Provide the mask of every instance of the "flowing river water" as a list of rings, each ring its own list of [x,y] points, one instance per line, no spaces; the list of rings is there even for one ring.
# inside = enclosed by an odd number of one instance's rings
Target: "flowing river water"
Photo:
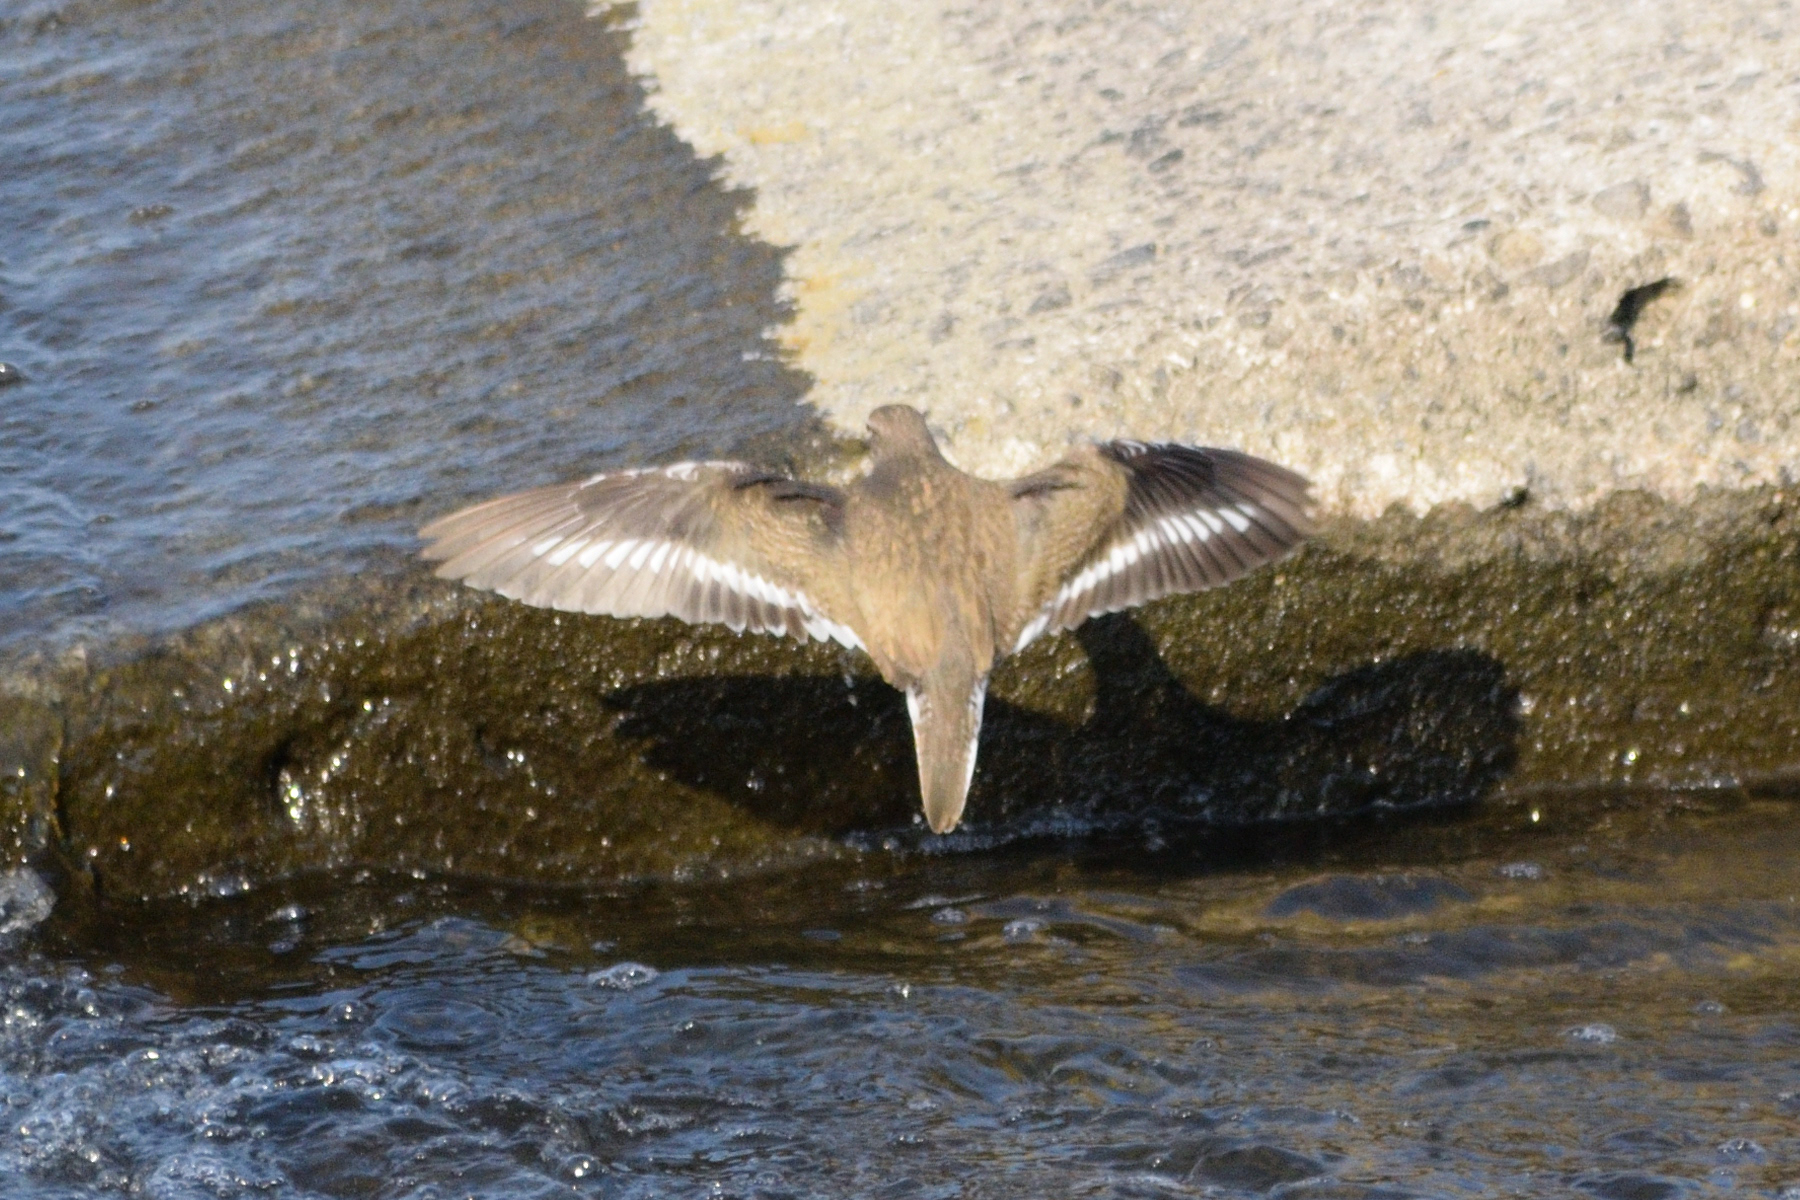
[[[733,869],[519,876],[505,857],[449,859],[381,846],[246,874],[132,875],[124,825],[90,848],[100,884],[51,870],[0,874],[0,1194],[10,1197],[1061,1196],[1800,1196],[1800,795],[1785,787],[1491,793],[1517,736],[1489,662],[1442,659],[1412,705],[1462,704],[1452,768],[1398,772],[1376,811],[1320,804],[1327,817],[1248,825],[1095,818],[1079,806],[1013,822],[1008,836],[931,840],[905,825],[908,799],[837,741],[871,739],[904,767],[891,698],[846,683],[678,687],[636,719],[664,732],[651,779],[716,773],[695,710],[785,704],[771,719],[833,744],[815,771],[806,737],[736,748],[741,788],[797,812],[809,849]],[[781,252],[736,232],[746,203],[653,118],[621,61],[628,25],[557,1],[269,5],[242,0],[75,1],[0,8],[0,353],[25,379],[0,389],[0,668],[19,678],[70,655],[107,662],[244,611],[335,622],[322,597],[413,586],[415,526],[462,500],[611,465],[722,453],[815,461],[830,452],[764,331],[780,321]],[[139,760],[214,754],[220,727],[164,685],[162,721],[99,764],[66,761],[65,819]],[[1219,771],[1176,780],[1166,747],[1097,760],[1128,792],[1197,785],[1222,803],[1272,784]],[[1273,775],[1343,748],[1215,720],[1210,745]],[[330,790],[279,729],[266,768],[279,822],[330,822],[306,805]],[[518,807],[580,824],[575,761],[518,786]],[[1345,728],[1389,692],[1345,686],[1282,725]],[[362,701],[344,735],[364,758],[381,749],[378,703]],[[496,734],[456,769],[530,774]],[[192,805],[187,775],[165,769],[142,805]],[[806,826],[807,789],[846,799],[842,820]],[[1062,736],[1000,711],[997,741]],[[278,640],[274,677],[324,669]],[[601,855],[605,829],[583,829],[570,854]],[[1124,720],[1088,727],[1095,744],[1125,739]],[[360,776],[367,805],[391,776]]]

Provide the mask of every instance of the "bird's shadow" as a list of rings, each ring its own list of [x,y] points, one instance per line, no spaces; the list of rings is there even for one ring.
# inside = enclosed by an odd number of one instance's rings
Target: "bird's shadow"
[[[1127,616],[1090,620],[1077,632],[1095,672],[1092,714],[1079,725],[990,698],[967,815],[970,827],[1004,836],[1085,833],[1165,820],[1230,825],[1475,803],[1513,767],[1518,736],[1517,698],[1498,660],[1471,649],[1434,650],[1364,665],[1326,680],[1284,717],[1266,721],[1235,717],[1196,698],[1166,667],[1150,638]],[[869,678],[803,676],[698,678],[642,684],[612,693],[606,702],[624,715],[616,732],[643,743],[646,763],[693,787],[711,790],[795,832],[832,836],[911,825],[920,804],[910,725],[900,692]]]

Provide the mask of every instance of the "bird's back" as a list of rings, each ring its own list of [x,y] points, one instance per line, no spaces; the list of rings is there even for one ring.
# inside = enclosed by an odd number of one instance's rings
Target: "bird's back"
[[[968,475],[938,457],[909,455],[879,460],[870,474],[849,489],[845,509],[845,543],[850,555],[850,584],[858,608],[857,627],[883,675],[901,687],[940,670],[960,668],[983,676],[996,659],[996,619],[1014,604],[1016,537],[1005,487]]]

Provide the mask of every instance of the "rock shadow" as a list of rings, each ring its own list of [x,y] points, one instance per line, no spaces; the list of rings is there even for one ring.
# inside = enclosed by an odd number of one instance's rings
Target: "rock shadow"
[[[989,701],[967,818],[971,828],[1015,836],[1092,832],[1154,820],[1233,825],[1471,804],[1481,799],[1515,763],[1519,725],[1516,698],[1497,659],[1469,649],[1427,651],[1361,666],[1327,680],[1281,719],[1238,718],[1198,699],[1168,670],[1151,639],[1127,616],[1090,620],[1077,634],[1090,659],[1097,689],[1091,714],[1079,726],[996,699]],[[687,784],[719,793],[768,820],[801,832],[830,836],[911,824],[919,804],[910,728],[901,694],[875,679],[808,676],[684,679],[639,685],[612,693],[606,703],[623,714],[617,734],[643,742],[645,763]]]

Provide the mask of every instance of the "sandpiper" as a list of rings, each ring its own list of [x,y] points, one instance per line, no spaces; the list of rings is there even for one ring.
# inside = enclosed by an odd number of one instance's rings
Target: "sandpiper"
[[[932,830],[947,833],[959,823],[972,777],[988,679],[997,661],[1043,635],[1169,594],[1220,586],[1293,550],[1311,529],[1307,480],[1280,466],[1231,450],[1122,440],[1080,447],[1048,469],[1010,481],[989,481],[963,472],[943,458],[919,410],[895,404],[870,414],[868,472],[844,488],[797,480],[738,462],[684,462],[658,468],[623,470],[494,499],[434,521],[420,532],[439,575],[537,606],[618,617],[673,617],[742,630],[832,641],[867,652],[884,679],[905,693],[913,728],[924,814]]]

